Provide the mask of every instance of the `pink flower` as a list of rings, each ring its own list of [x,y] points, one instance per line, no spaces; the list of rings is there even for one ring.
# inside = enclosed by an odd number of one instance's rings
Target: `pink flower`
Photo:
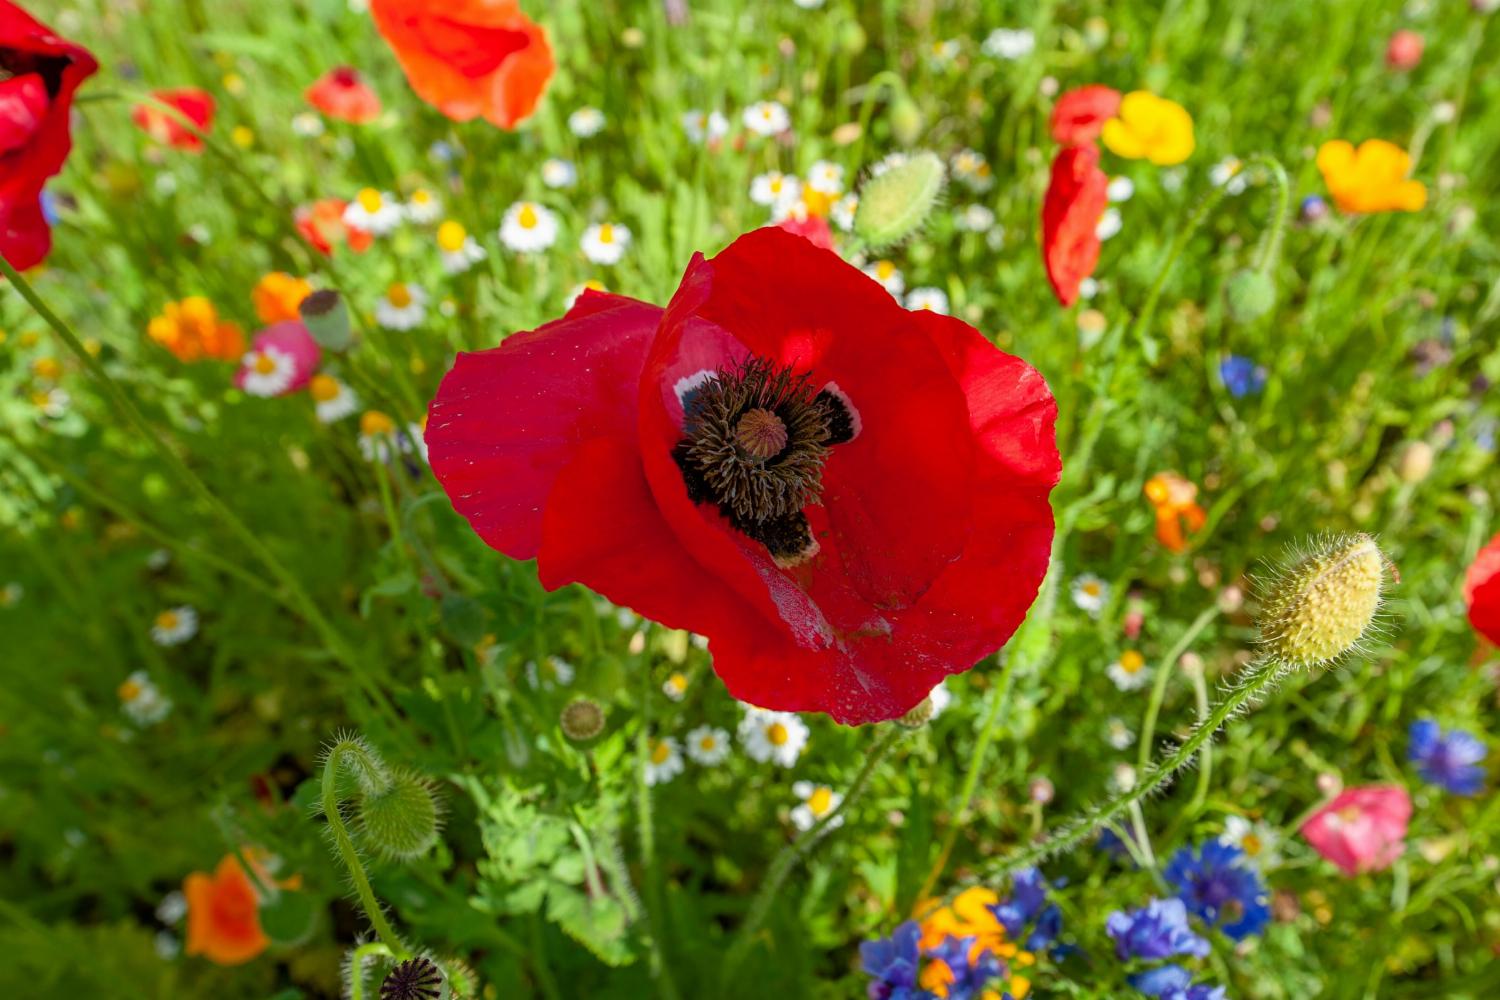
[[[1405,850],[1404,838],[1412,811],[1410,796],[1402,786],[1372,785],[1347,789],[1311,816],[1300,828],[1301,834],[1323,857],[1331,861],[1349,876],[1388,868]]]
[[[320,348],[301,321],[287,321],[271,325],[254,336],[251,349],[244,357],[234,379],[236,387],[252,395],[265,397],[286,395],[306,385],[316,370],[321,356]]]
[[[1385,58],[1388,67],[1397,71],[1408,71],[1415,68],[1420,62],[1424,48],[1424,40],[1422,35],[1409,29],[1403,29],[1395,32],[1389,40]]]

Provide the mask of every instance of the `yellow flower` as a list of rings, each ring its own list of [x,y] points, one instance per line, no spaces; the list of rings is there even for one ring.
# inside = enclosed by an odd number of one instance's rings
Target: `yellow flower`
[[[1117,116],[1105,122],[1101,136],[1104,145],[1117,155],[1130,159],[1148,159],[1159,167],[1182,163],[1194,152],[1195,142],[1192,117],[1180,104],[1144,91],[1135,91],[1123,96]]]
[[[1386,140],[1370,139],[1361,143],[1357,149],[1346,140],[1332,140],[1324,143],[1318,151],[1316,163],[1339,209],[1348,213],[1368,213],[1392,211],[1417,211],[1424,207],[1428,195],[1422,182],[1407,178],[1411,165],[1410,154]]]

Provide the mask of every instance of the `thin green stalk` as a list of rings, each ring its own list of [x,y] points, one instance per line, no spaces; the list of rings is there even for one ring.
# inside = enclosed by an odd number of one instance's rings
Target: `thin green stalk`
[[[1157,672],[1144,718],[1140,736],[1137,766],[1142,771],[1148,765],[1153,747],[1155,731],[1166,686],[1170,678],[1173,667],[1182,655],[1219,613],[1219,607],[1215,604],[1207,608],[1194,620],[1172,648],[1156,667]]]
[[[355,751],[346,743],[341,743],[330,751],[325,762],[321,782],[321,802],[331,836],[342,861],[349,874],[358,899],[379,941],[389,947],[394,957],[405,960],[410,954],[386,918],[374,893],[358,852],[342,818],[337,789],[337,772],[344,757]]]
[[[678,992],[665,957],[662,941],[665,932],[664,907],[661,872],[657,861],[651,793],[646,777],[650,751],[650,710],[652,693],[649,674],[644,661],[637,665],[644,682],[640,727],[637,733],[636,785],[638,832],[644,869],[645,891],[643,901],[649,930],[651,971],[662,996],[675,1000]]]
[[[364,972],[364,964],[367,959],[375,957],[392,957],[392,951],[382,942],[370,942],[354,948],[350,957],[349,988],[349,1000],[364,1000],[365,993]]]
[[[1207,799],[1212,781],[1213,759],[1213,748],[1211,742],[1204,745],[1200,755],[1195,792],[1185,813],[1190,816],[1196,816],[1202,809]],[[1210,705],[1206,682],[1202,668],[1191,673],[1198,715],[1200,724],[1206,719],[1210,710]]]

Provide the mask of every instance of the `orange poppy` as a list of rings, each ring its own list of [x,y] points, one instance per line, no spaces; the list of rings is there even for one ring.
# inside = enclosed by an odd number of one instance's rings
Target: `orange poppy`
[[[370,7],[379,31],[391,46],[410,83],[420,97],[454,120],[465,121],[481,116],[501,128],[510,129],[532,114],[556,67],[545,30],[522,13],[518,0],[446,0],[441,4],[428,0],[372,0]]]
[[[237,965],[251,960],[264,951],[269,943],[259,921],[259,897],[251,880],[232,854],[222,859],[212,875],[200,872],[190,873],[184,881],[183,890],[188,906],[185,952],[189,955],[201,955],[220,965]]]
[[[1178,474],[1171,472],[1162,472],[1148,480],[1143,491],[1155,509],[1157,539],[1172,552],[1183,552],[1188,546],[1187,535],[1201,530],[1207,522],[1207,513],[1196,501],[1198,487]]]
[[[373,244],[373,235],[368,232],[346,225],[343,218],[348,202],[334,198],[325,198],[308,205],[299,207],[294,214],[295,225],[301,235],[315,248],[326,255],[331,253],[335,245],[346,242],[353,252],[362,253]]]
[[[148,325],[148,334],[152,340],[163,345],[182,361],[191,362],[206,359],[237,360],[245,353],[245,337],[240,327],[231,322],[221,320],[213,303],[201,296],[193,296],[166,305],[162,314],[153,318]]]

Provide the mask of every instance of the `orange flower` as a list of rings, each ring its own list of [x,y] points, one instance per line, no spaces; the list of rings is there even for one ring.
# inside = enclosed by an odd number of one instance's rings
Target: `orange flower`
[[[1338,207],[1346,213],[1369,213],[1393,211],[1417,211],[1424,207],[1427,197],[1426,187],[1420,182],[1407,177],[1411,167],[1410,154],[1386,140],[1371,139],[1362,142],[1357,149],[1346,140],[1332,140],[1324,143],[1318,151],[1316,163]]]
[[[206,297],[192,296],[179,302],[166,304],[162,315],[152,318],[148,327],[148,335],[169,350],[182,361],[191,362],[209,358],[224,360],[238,360],[245,353],[245,339],[242,330],[234,323],[220,320],[214,306]]]
[[[188,908],[185,951],[189,955],[201,955],[220,965],[238,965],[253,959],[266,949],[270,941],[261,928],[259,917],[260,901],[252,881],[232,854],[222,859],[212,876],[198,871],[188,875],[183,886]]]
[[[441,5],[428,0],[372,0],[371,9],[378,29],[391,46],[410,83],[420,97],[454,120],[465,121],[481,116],[501,128],[510,129],[532,114],[556,67],[545,30],[524,15],[517,0],[446,0]]]
[[[283,272],[272,272],[265,275],[252,290],[252,298],[257,315],[263,323],[269,324],[300,319],[299,305],[313,291],[308,281]]]
[[[362,253],[372,245],[374,237],[368,232],[346,225],[342,219],[348,203],[338,198],[327,198],[297,208],[293,219],[299,232],[314,248],[325,254],[331,254],[334,246],[345,242],[353,252]]]
[[[1159,541],[1171,551],[1180,553],[1189,546],[1184,533],[1191,534],[1203,529],[1207,519],[1206,511],[1196,502],[1198,487],[1174,472],[1162,472],[1148,480],[1142,491],[1155,508],[1156,520],[1156,534]]]

